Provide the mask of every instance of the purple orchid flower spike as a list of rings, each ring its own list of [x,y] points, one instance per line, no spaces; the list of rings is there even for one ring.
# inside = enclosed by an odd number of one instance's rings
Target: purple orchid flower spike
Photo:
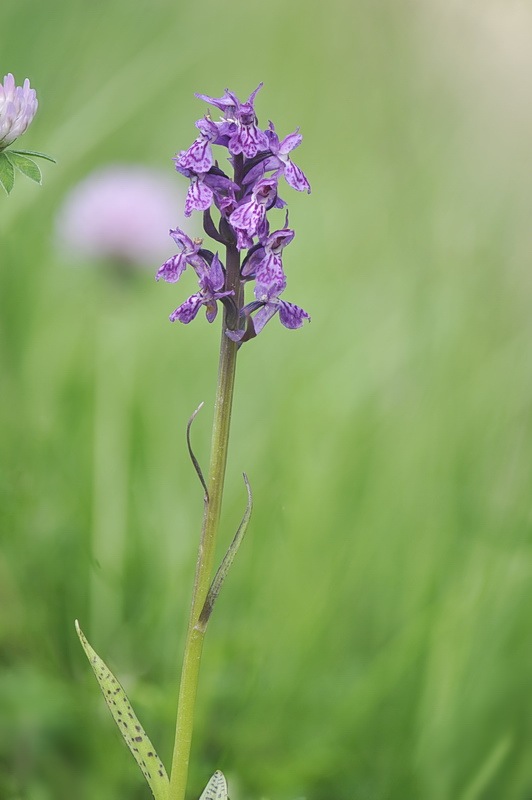
[[[218,311],[217,300],[233,295],[234,291],[219,291],[224,287],[225,273],[216,253],[209,268],[204,264],[201,270],[198,270],[199,283],[200,291],[191,296],[170,315],[170,322],[178,321],[187,324],[195,318],[203,304],[206,308],[206,315],[208,322],[212,323],[215,319]]]
[[[178,229],[171,232],[181,250],[160,268],[156,276],[174,284],[189,264],[193,267],[198,277],[199,289],[172,313],[171,320],[187,323],[196,317],[200,308],[205,305],[208,322],[213,322],[217,313],[217,301],[222,300],[225,307],[224,332],[233,341],[241,343],[255,337],[277,313],[283,326],[292,329],[298,328],[311,317],[301,308],[280,298],[287,285],[283,262],[283,251],[296,235],[286,217],[284,226],[271,231],[269,211],[286,207],[285,201],[278,196],[278,179],[283,174],[289,186],[299,191],[311,192],[306,175],[291,160],[291,153],[303,141],[298,128],[280,141],[272,122],[265,131],[259,127],[254,105],[262,82],[243,103],[229,88],[218,98],[202,94],[195,96],[221,111],[221,120],[213,121],[209,114],[195,123],[199,134],[190,147],[174,159],[176,170],[190,181],[185,203],[185,216],[190,216],[194,210],[203,212],[203,226],[207,235],[227,248],[226,270],[212,251],[203,249],[201,240],[191,240]],[[217,147],[224,148],[234,171],[233,178],[226,175],[212,151]],[[245,306],[246,287],[254,281],[254,299]]]
[[[190,239],[180,228],[170,229],[170,234],[176,243],[181,248],[181,252],[173,256],[169,259],[161,266],[156,275],[157,282],[161,278],[169,283],[173,283],[177,282],[186,268],[187,265],[191,265],[197,271],[203,269],[205,265],[205,261],[199,253],[202,243],[202,239]]]

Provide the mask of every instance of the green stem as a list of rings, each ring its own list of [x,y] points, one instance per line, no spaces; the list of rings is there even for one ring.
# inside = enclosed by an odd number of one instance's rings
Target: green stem
[[[184,800],[187,782],[196,698],[205,629],[204,625],[198,625],[199,617],[210,587],[221,508],[226,467],[238,345],[225,336],[228,322],[228,312],[224,311],[219,363],[218,380],[214,413],[208,482],[208,497],[205,507],[201,539],[198,554],[192,602],[182,667],[174,748],[170,781],[169,800]],[[226,261],[227,278],[226,285],[236,293],[234,297],[238,310],[242,304],[242,288],[240,284],[240,257],[235,245],[228,245]]]

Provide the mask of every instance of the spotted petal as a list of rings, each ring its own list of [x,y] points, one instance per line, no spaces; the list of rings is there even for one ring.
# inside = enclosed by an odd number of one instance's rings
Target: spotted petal
[[[279,299],[279,314],[281,323],[286,327],[290,329],[296,329],[301,327],[306,319],[310,321],[310,317],[308,313],[298,306]]]
[[[213,191],[200,180],[196,178],[193,178],[189,187],[185,203],[185,216],[190,217],[193,210],[204,211],[208,209],[212,203],[213,199]]]
[[[190,323],[197,315],[200,308],[204,301],[204,296],[200,293],[196,293],[190,297],[171,314],[169,318],[171,322],[179,321],[185,324]]]

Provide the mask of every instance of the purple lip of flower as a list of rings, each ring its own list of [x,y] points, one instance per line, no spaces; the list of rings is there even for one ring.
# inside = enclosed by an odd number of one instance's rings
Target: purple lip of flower
[[[200,291],[191,296],[170,315],[170,322],[178,321],[187,324],[195,318],[202,305],[206,306],[206,315],[208,322],[212,323],[216,318],[218,310],[217,301],[233,295],[234,291],[219,291],[224,287],[225,277],[223,268],[217,254],[215,254],[209,267],[204,264],[202,270],[198,272]]]
[[[277,180],[274,178],[267,178],[260,181],[255,185],[252,191],[250,200],[244,202],[235,209],[229,217],[229,221],[233,228],[243,231],[248,237],[252,237],[257,234],[265,219],[267,210],[275,205],[277,197]]]
[[[256,276],[257,283],[265,285],[273,282],[280,276],[284,276],[282,264],[282,250],[291,242],[295,235],[294,231],[288,228],[284,228],[273,233],[264,240],[264,244],[257,247],[244,259],[241,272],[243,278],[249,279]]]
[[[196,122],[196,126],[200,132],[200,136],[196,139],[188,150],[181,153],[176,162],[183,169],[187,169],[197,173],[206,173],[213,166],[214,162],[211,146],[218,138],[219,134],[217,125],[207,117]]]
[[[25,132],[35,116],[38,107],[38,103],[35,90],[31,89],[29,79],[25,79],[22,87],[16,86],[14,76],[10,73],[4,77],[4,82],[0,86],[0,151],[4,149]]]

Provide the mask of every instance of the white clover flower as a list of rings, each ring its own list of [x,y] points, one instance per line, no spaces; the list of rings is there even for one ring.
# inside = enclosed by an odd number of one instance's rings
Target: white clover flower
[[[0,86],[0,151],[4,149],[25,132],[32,121],[37,110],[38,104],[35,90],[30,88],[29,79],[25,79],[22,87],[16,86],[14,76],[10,73],[4,77],[4,82]]]

